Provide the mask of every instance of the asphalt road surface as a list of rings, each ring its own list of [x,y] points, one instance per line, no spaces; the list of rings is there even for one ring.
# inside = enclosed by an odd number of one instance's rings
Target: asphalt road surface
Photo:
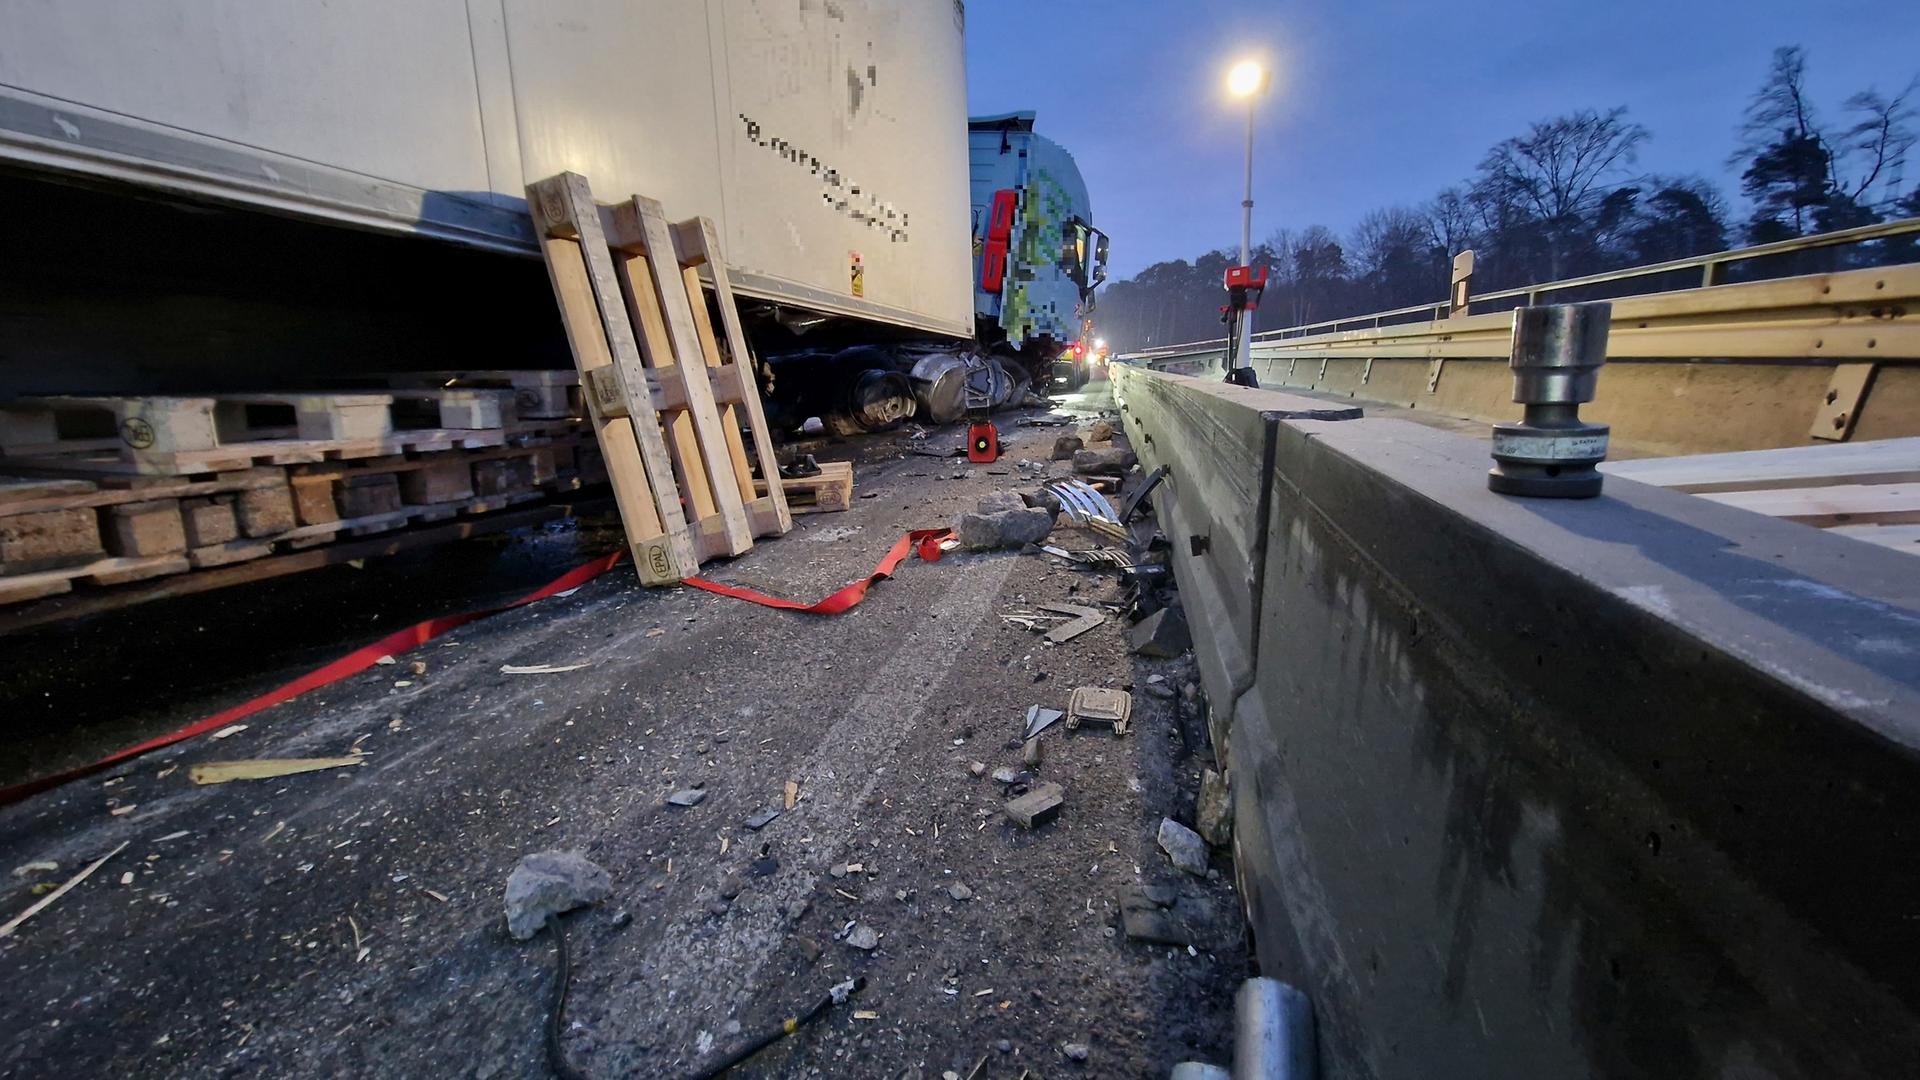
[[[1162,1076],[1181,1059],[1229,1060],[1231,990],[1250,972],[1228,855],[1203,879],[1174,870],[1153,839],[1163,815],[1189,822],[1206,748],[1174,688],[1189,677],[1188,661],[1130,656],[1119,579],[1036,554],[953,552],[933,565],[912,560],[850,613],[830,618],[775,611],[688,588],[644,590],[624,566],[571,594],[477,623],[359,675],[258,715],[227,739],[198,738],[0,811],[0,920],[120,843],[128,844],[94,875],[0,942],[0,1076],[541,1076],[553,954],[548,934],[515,943],[501,917],[505,878],[525,853],[579,849],[611,873],[613,896],[566,919],[574,969],[562,1046],[587,1076],[682,1076],[806,1006],[837,981],[864,974],[862,994],[728,1075],[889,1077]],[[551,530],[348,572],[208,593],[0,643],[1,699],[20,747],[1,772],[16,780],[208,714],[415,619],[515,595],[618,540],[615,532]],[[824,445],[818,455],[857,461],[856,499],[850,512],[798,517],[796,530],[707,575],[808,601],[862,576],[905,529],[946,525],[988,491],[1034,487],[1015,462],[1046,459],[1058,429],[1008,421],[1008,457],[987,467],[912,453],[959,445],[958,429]],[[1030,832],[1005,819],[1003,786],[969,766],[1022,766],[1018,733],[1029,705],[1060,706],[1078,685],[1134,690],[1134,730],[1049,730],[1036,776],[1067,787],[1060,817]],[[1137,943],[1120,930],[1120,897],[1150,883],[1172,886],[1194,947]],[[357,753],[364,764],[274,779],[197,787],[187,773],[203,761]],[[1107,623],[1059,647],[999,616],[1051,600],[1115,605]],[[1087,419],[1109,405],[1099,384],[1063,406]],[[757,831],[745,819],[781,802],[791,780],[799,803]],[[838,939],[851,922],[876,932],[871,952]],[[700,784],[708,796],[691,809],[666,804],[668,794]],[[542,676],[503,674],[502,665],[586,665]],[[1097,547],[1092,535],[1060,527],[1054,543]]]

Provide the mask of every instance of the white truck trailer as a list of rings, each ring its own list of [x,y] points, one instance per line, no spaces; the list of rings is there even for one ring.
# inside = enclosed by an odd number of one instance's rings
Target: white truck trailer
[[[50,178],[448,241],[480,249],[535,254],[522,193],[527,183],[569,169],[586,175],[607,198],[638,192],[659,199],[677,216],[708,215],[720,224],[737,294],[817,313],[952,337],[972,336],[962,4],[954,0],[450,0],[297,2],[293,0],[5,0],[0,3],[0,169],[32,181]],[[5,364],[34,363],[33,351],[12,351]]]

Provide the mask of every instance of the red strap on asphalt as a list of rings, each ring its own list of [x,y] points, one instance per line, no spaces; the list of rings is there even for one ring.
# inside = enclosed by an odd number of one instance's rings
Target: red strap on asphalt
[[[615,566],[624,556],[621,550],[580,566],[535,591],[504,605],[425,620],[391,634],[252,699],[174,731],[115,752],[90,764],[0,789],[0,806],[5,806],[73,780],[88,776],[146,753],[225,726],[303,694],[373,667],[381,657],[401,654],[466,624],[577,588]],[[939,561],[941,543],[953,534],[948,529],[912,530],[895,543],[867,578],[849,585],[815,604],[807,605],[695,577],[684,580],[686,585],[775,608],[818,614],[839,614],[859,604],[872,584],[890,577],[911,551],[927,562]]]
[[[697,577],[685,579],[684,584],[718,594],[774,608],[824,615],[839,614],[859,604],[872,585],[891,576],[912,551],[925,562],[937,562],[941,555],[941,543],[953,535],[949,529],[924,529],[910,531],[895,542],[868,577],[848,585],[819,601],[807,604],[772,596],[744,587],[724,584]]]
[[[425,620],[391,634],[259,696],[176,730],[121,750],[88,765],[0,789],[1,807],[155,750],[219,728],[320,687],[348,677],[375,665],[381,657],[400,654],[466,624],[579,587],[615,566],[625,553],[617,551],[568,572],[537,590],[504,605]]]

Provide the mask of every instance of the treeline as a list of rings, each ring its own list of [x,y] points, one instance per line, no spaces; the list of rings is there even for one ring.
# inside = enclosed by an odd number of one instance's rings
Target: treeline
[[[1867,89],[1845,100],[1834,123],[1823,121],[1805,89],[1806,58],[1799,46],[1777,49],[1767,76],[1744,112],[1730,164],[1741,168],[1742,218],[1714,186],[1698,176],[1639,175],[1632,166],[1650,133],[1620,109],[1580,111],[1542,121],[1491,148],[1472,177],[1419,206],[1370,211],[1344,239],[1323,226],[1276,230],[1254,249],[1253,263],[1271,268],[1258,326],[1276,328],[1438,301],[1446,296],[1453,253],[1472,248],[1477,253],[1473,291],[1480,293],[1920,215],[1920,186],[1910,186],[1903,169],[1913,144],[1920,77],[1892,97]],[[1121,351],[1219,337],[1223,272],[1238,261],[1238,246],[1156,265],[1104,288],[1095,312],[1098,331]],[[1873,261],[1920,256],[1910,240],[1880,243],[1887,250],[1824,257]]]

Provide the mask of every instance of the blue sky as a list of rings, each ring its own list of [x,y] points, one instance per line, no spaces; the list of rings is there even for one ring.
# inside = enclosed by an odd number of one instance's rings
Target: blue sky
[[[1653,133],[1636,166],[1643,171],[1703,174],[1734,197],[1738,177],[1724,167],[1744,105],[1766,71],[1774,46],[1798,43],[1809,51],[1809,88],[1831,117],[1856,89],[1900,90],[1920,69],[1920,3],[1684,0],[1501,0],[1463,5],[1403,0],[1241,0],[967,0],[969,107],[976,114],[1035,108],[1038,129],[1070,148],[1089,184],[1096,223],[1111,234],[1115,280],[1157,261],[1237,243],[1244,114],[1224,98],[1222,75],[1229,60],[1257,50],[1275,61],[1276,84],[1258,116],[1255,161],[1255,238],[1283,225],[1325,224],[1344,234],[1369,208],[1417,203],[1470,174],[1488,147],[1541,118],[1577,108],[1623,106]],[[1920,183],[1920,151],[1906,178]]]

